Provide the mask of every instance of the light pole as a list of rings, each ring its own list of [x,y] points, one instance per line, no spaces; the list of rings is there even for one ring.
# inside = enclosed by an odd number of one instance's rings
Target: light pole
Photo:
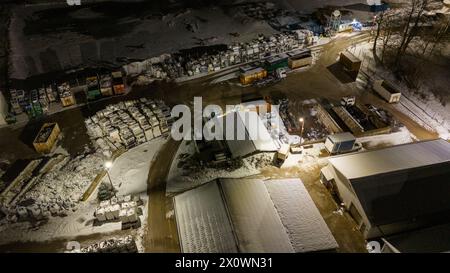
[[[109,171],[112,167],[113,165],[112,161],[106,161],[104,164],[105,169],[110,183],[113,191],[114,192],[114,196],[116,196],[114,185],[113,186],[112,180],[110,176]]]
[[[299,121],[301,124],[301,132],[300,134],[301,140],[300,139],[301,143],[303,142],[303,138],[304,124],[304,119],[302,116],[300,119],[299,117]]]

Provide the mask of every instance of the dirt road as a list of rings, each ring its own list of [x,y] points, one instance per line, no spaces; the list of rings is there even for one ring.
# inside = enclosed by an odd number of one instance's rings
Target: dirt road
[[[174,217],[166,218],[167,214],[173,209],[173,201],[171,197],[166,197],[166,181],[171,165],[180,143],[170,139],[162,148],[152,163],[149,173],[148,180],[148,192],[149,196],[148,209],[148,218],[147,229],[143,241],[144,247],[146,252],[180,252],[177,229]]]

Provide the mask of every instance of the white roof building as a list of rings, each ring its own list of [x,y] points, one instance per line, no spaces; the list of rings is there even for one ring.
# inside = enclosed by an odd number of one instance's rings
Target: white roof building
[[[234,116],[234,128],[225,127],[225,130],[234,131],[234,139],[229,139],[225,135],[227,144],[233,158],[245,156],[257,152],[276,152],[279,148],[270,134],[256,111],[237,111],[227,114]]]
[[[329,159],[329,165],[322,170],[321,177],[327,185],[334,189],[362,230],[366,238],[371,238],[398,233],[410,229],[428,225],[432,222],[450,218],[450,143],[441,139],[401,145],[378,150],[333,157]]]
[[[268,253],[279,252],[283,253],[302,252],[329,251],[339,247],[302,182],[298,179],[269,180],[265,181],[254,179],[220,179],[181,194],[175,197],[175,213],[183,252],[221,252]]]

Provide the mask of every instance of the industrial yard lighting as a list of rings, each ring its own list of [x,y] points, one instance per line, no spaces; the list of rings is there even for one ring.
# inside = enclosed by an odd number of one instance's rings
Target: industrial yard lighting
[[[299,117],[299,121],[301,124],[301,131],[300,136],[301,140],[299,141],[303,142],[303,138],[304,124],[304,119],[302,116],[300,119]]]
[[[113,186],[112,180],[110,176],[109,171],[112,167],[113,165],[112,161],[106,161],[104,164],[105,169],[110,183],[113,191],[114,192],[114,196],[116,196],[115,191],[114,184]]]

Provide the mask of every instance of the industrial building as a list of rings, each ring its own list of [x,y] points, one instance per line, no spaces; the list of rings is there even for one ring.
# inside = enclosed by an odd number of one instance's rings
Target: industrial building
[[[446,224],[435,226],[428,228],[422,229],[382,238],[384,244],[381,250],[382,253],[450,253],[450,223]]]
[[[233,159],[234,158],[242,157],[257,152],[276,152],[280,147],[280,145],[276,143],[270,134],[256,111],[238,111],[227,114],[229,115],[233,115],[234,124],[234,135],[233,139],[226,138],[226,143]],[[246,134],[240,137],[237,132],[243,132]],[[252,122],[256,120],[256,124]]]
[[[430,226],[446,220],[450,219],[450,144],[442,139],[400,145],[378,150],[333,157],[329,159],[329,165],[321,170],[321,180],[344,204],[360,228],[365,238],[373,238],[395,234],[415,228]]]
[[[292,179],[270,180],[264,181],[256,179],[222,179],[211,182],[180,194],[174,197],[176,219],[182,252],[187,253],[266,253],[270,252],[295,253],[326,251],[334,251],[338,246],[328,227],[300,179]]]

